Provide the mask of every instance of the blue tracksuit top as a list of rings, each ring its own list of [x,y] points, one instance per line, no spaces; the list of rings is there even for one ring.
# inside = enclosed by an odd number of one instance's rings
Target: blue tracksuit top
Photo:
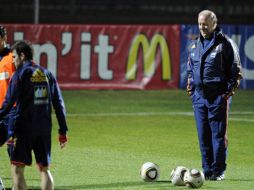
[[[25,63],[24,62],[23,66],[16,70],[10,82],[6,97],[4,101],[0,110],[0,119],[9,112],[14,103],[16,103],[16,119],[14,132],[17,136],[24,135],[51,135],[52,123],[51,114],[52,110],[51,106],[53,105],[55,111],[59,126],[59,134],[66,135],[67,129],[65,107],[61,92],[56,80],[50,72],[44,68],[32,62],[29,61]]]
[[[189,50],[189,55],[187,67],[188,79],[188,84],[187,89],[191,95],[195,89],[203,95],[207,97],[214,97],[226,93],[231,93],[239,86],[238,80],[242,78],[241,69],[240,71],[241,66],[238,49],[235,43],[228,37],[221,32],[218,27],[217,27],[210,42],[207,46],[203,47],[203,37],[200,35],[198,39],[194,40],[191,44]]]

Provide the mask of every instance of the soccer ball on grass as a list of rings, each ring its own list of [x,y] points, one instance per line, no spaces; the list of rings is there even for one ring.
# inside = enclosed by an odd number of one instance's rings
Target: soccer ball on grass
[[[205,180],[205,178],[203,172],[197,169],[191,169],[187,170],[184,176],[184,182],[187,187],[192,188],[200,188],[203,184]]]
[[[142,180],[149,182],[155,181],[159,178],[160,172],[159,166],[156,164],[152,162],[147,162],[143,164],[140,170],[140,173]]]
[[[186,167],[182,166],[178,166],[172,170],[170,176],[170,180],[173,185],[180,186],[185,186],[184,180],[184,176],[188,169]]]

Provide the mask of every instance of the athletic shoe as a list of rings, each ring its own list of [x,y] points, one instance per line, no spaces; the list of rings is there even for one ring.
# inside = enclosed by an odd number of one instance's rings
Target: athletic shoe
[[[212,175],[209,179],[209,180],[216,181],[221,181],[225,179],[225,175],[223,174],[219,175]]]
[[[5,190],[3,182],[1,178],[0,179],[0,190]]]

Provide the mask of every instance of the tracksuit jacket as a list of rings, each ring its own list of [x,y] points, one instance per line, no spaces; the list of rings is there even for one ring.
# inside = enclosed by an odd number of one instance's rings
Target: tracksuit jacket
[[[207,98],[213,98],[219,95],[224,94],[232,94],[239,84],[238,81],[242,76],[240,68],[240,61],[237,47],[234,42],[221,32],[218,27],[215,31],[212,39],[209,45],[204,50],[202,43],[202,36],[201,36],[191,44],[189,51],[189,58],[187,67],[188,77],[188,83],[187,90],[191,96],[195,89],[203,96]]]
[[[13,61],[12,54],[10,50],[11,49],[5,48],[0,53],[0,90],[0,109],[5,97],[5,96],[7,92],[9,82],[15,70],[15,67]]]
[[[8,86],[12,76],[16,69],[13,62],[13,55],[10,49],[6,47],[0,52],[0,109],[4,101],[8,88]],[[0,120],[0,124],[4,129],[1,133],[0,135],[2,139],[0,140],[1,142],[5,142],[7,137],[8,140],[11,135],[12,137],[13,131],[7,129],[12,128],[13,128],[13,120],[15,109],[15,105],[8,115],[6,115],[4,119],[1,122]],[[5,134],[8,130],[7,136],[5,136]]]
[[[51,105],[53,104],[58,122],[59,126],[59,134],[65,135],[67,131],[67,126],[65,116],[65,107],[63,99],[61,93],[60,89],[54,77],[49,71],[42,67],[32,62],[29,61],[25,63],[24,62],[23,66],[17,69],[12,78],[9,86],[5,100],[0,111],[0,120],[8,113],[15,102],[16,102],[16,117],[14,133],[16,136],[39,135],[51,135],[52,122],[51,115]]]

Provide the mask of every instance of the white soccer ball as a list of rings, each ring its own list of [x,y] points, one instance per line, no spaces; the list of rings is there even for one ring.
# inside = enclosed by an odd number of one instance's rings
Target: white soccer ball
[[[170,176],[170,181],[171,181],[173,185],[179,186],[183,186],[185,185],[184,180],[184,176],[188,169],[186,167],[182,166],[178,166],[172,170]]]
[[[155,181],[159,178],[160,170],[158,165],[152,162],[147,162],[143,164],[141,168],[140,173],[142,180],[149,182],[154,181]]]
[[[187,170],[187,171],[184,176],[184,182],[187,187],[192,188],[199,188],[204,184],[205,178],[203,172],[197,169],[191,169]]]

